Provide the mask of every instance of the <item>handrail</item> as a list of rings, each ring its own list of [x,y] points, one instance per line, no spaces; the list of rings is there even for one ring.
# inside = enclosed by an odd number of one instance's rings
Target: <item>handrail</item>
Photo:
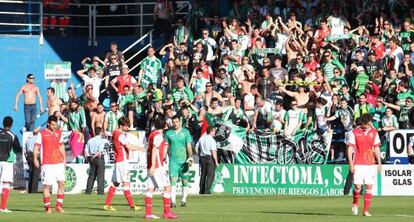
[[[145,39],[148,35],[154,31],[153,29],[151,30],[146,34],[139,39],[133,43],[128,47],[122,51],[123,53],[124,54],[136,45],[142,41],[145,40]]]
[[[142,52],[149,47],[150,47],[150,44],[147,44],[147,45],[143,47],[143,48],[133,55],[127,60],[124,62],[127,63],[130,61]]]

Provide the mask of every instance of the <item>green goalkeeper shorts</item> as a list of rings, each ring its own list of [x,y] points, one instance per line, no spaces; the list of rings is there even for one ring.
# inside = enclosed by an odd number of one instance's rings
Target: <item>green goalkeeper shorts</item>
[[[176,161],[170,160],[169,167],[169,174],[170,178],[177,178],[183,180],[188,180],[189,176],[189,168],[188,163],[180,161]]]

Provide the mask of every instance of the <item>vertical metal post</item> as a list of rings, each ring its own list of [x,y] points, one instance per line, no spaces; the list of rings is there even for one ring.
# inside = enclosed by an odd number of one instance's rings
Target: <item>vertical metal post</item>
[[[140,33],[140,37],[142,37],[143,33],[143,4],[140,4],[140,20],[139,25]],[[142,41],[141,44],[142,46],[144,43],[144,41]]]
[[[153,38],[152,37],[153,31],[151,30],[149,34],[149,46],[153,47],[152,46]],[[142,41],[145,42],[145,41],[146,40]]]
[[[33,28],[32,25],[32,14],[31,16],[32,10],[32,2],[30,1],[28,1],[28,14],[29,12],[28,19],[28,23],[29,25],[28,30],[30,35],[32,35]]]
[[[93,5],[93,45],[96,46],[97,46],[96,33],[97,26],[96,21],[96,13],[97,15],[96,5]]]
[[[44,44],[43,33],[43,2],[41,1],[39,5],[40,9],[39,7],[39,25],[40,23],[39,29],[40,27],[39,34],[39,45],[43,46],[42,45]]]
[[[89,10],[88,19],[89,19],[88,24],[89,33],[88,46],[91,46],[92,44],[92,6],[90,5],[88,6]]]

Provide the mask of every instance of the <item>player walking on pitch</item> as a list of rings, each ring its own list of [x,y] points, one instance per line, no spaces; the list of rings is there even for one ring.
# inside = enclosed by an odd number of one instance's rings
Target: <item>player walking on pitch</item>
[[[114,130],[112,135],[114,147],[115,155],[115,164],[112,179],[112,183],[109,189],[105,203],[104,210],[111,211],[116,211],[116,209],[112,207],[111,202],[114,195],[118,186],[122,183],[124,192],[124,195],[127,200],[131,210],[138,210],[141,208],[139,206],[135,206],[131,193],[130,189],[129,158],[129,151],[143,150],[143,148],[137,146],[129,143],[127,139],[126,132],[130,126],[128,121],[125,117],[121,117],[118,121],[118,129]]]
[[[189,132],[186,128],[182,128],[180,118],[177,116],[173,116],[172,121],[173,129],[169,129],[165,134],[165,138],[166,142],[169,146],[169,173],[171,184],[171,207],[176,207],[176,184],[180,179],[182,182],[182,193],[181,206],[184,207],[186,206],[186,201],[188,194],[188,181],[189,167],[193,164],[192,153],[192,140],[191,136]]]
[[[145,219],[156,219],[160,218],[152,213],[152,198],[155,188],[163,188],[163,196],[164,212],[163,217],[166,219],[175,219],[179,217],[171,211],[170,206],[171,202],[170,197],[171,188],[170,184],[169,177],[165,168],[164,160],[166,156],[168,148],[168,145],[164,139],[163,132],[167,125],[163,118],[157,118],[154,122],[155,129],[150,135],[148,140],[149,142],[147,153],[148,184],[148,188],[145,199],[145,204],[146,208]]]
[[[22,149],[20,145],[19,141],[16,135],[15,135],[10,131],[12,127],[13,120],[10,116],[6,116],[3,120],[3,127],[5,128],[0,130],[0,181],[2,181],[2,196],[1,200],[0,213],[12,213],[12,211],[7,209],[6,205],[10,190],[13,180],[13,163],[16,158],[16,153],[21,153]]]
[[[369,209],[372,197],[372,188],[374,183],[377,178],[377,171],[381,174],[381,163],[379,145],[380,147],[380,141],[378,133],[372,126],[371,123],[372,117],[368,114],[364,114],[361,118],[361,126],[356,128],[349,134],[348,143],[348,155],[349,165],[351,173],[354,173],[354,188],[352,212],[354,215],[358,215],[358,200],[361,190],[362,185],[366,185],[366,192],[364,198],[364,205],[363,216],[371,216]],[[377,166],[375,163],[375,158],[377,161]],[[354,150],[354,156],[352,155]]]
[[[56,128],[58,128],[58,119],[54,116],[49,116],[47,128],[40,131],[35,141],[34,156],[38,156],[41,152],[41,171],[43,187],[43,200],[45,209],[45,213],[52,213],[50,205],[50,189],[52,185],[57,182],[58,186],[57,196],[56,211],[60,213],[64,213],[63,205],[65,180],[65,169],[66,163],[65,150],[63,141],[62,132]],[[37,158],[34,158],[34,166],[38,168],[40,164]]]

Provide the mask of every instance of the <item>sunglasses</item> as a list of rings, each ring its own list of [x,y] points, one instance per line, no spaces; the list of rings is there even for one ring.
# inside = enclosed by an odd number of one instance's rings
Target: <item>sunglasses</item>
[[[27,79],[36,79],[34,77],[30,77]]]
[[[212,85],[206,85],[206,87],[212,87]]]
[[[111,60],[116,60],[118,58],[111,58]]]
[[[202,33],[203,35],[207,35],[209,33]]]
[[[117,105],[111,105],[111,107],[117,107]]]
[[[328,54],[326,55],[323,56],[325,57],[330,57],[330,55]]]
[[[292,106],[296,106],[298,104],[295,103],[293,104],[290,105]]]

